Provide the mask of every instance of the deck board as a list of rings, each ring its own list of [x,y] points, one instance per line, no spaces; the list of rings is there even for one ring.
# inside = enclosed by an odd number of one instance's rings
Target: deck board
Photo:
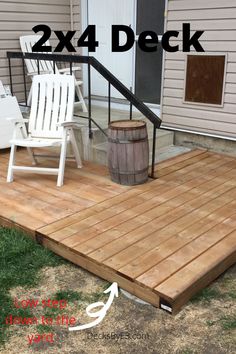
[[[154,289],[160,294],[165,294],[165,298],[169,300],[173,305],[177,312],[181,306],[198,291],[210,283],[210,282],[236,262],[236,232],[234,231],[226,237],[220,242],[217,243],[199,256],[194,259],[165,281]]]
[[[198,149],[163,162],[156,166],[155,171],[158,178],[143,185],[132,187],[120,186],[110,181],[107,168],[86,161],[83,169],[76,169],[73,162],[66,163],[65,184],[61,189],[56,187],[55,177],[29,174],[16,174],[13,184],[6,184],[6,176],[9,152],[0,152],[0,221],[2,225],[19,227],[35,237],[41,244],[67,259],[95,274],[110,281],[117,281],[119,286],[158,307],[164,308],[175,314],[194,294],[212,281],[236,261],[236,158]],[[18,154],[18,163],[30,163],[25,150],[20,150]],[[49,164],[54,166],[57,162],[44,159],[39,164]]]
[[[164,241],[159,245],[155,247],[155,245],[137,258],[131,261],[125,266],[122,269],[123,272],[129,274],[135,278],[137,278],[165,259],[181,249],[181,248],[190,243],[201,235],[213,228],[215,226],[219,227],[222,222],[233,214],[236,207],[236,203],[234,200],[233,202],[228,204],[228,205],[218,209],[217,210],[186,228],[182,231],[174,233],[171,237]]]

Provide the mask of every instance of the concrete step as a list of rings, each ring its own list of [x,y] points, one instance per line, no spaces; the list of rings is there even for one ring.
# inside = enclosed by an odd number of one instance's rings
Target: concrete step
[[[93,138],[91,139],[88,138],[89,134],[88,127],[88,121],[82,118],[78,119],[81,126],[75,134],[83,159],[103,164],[106,160],[107,144],[107,138],[105,134],[99,129],[92,124]],[[160,149],[167,146],[173,145],[174,141],[174,132],[162,129],[158,129],[157,132],[156,145],[156,149]],[[153,127],[151,123],[147,121],[147,127],[149,142],[150,152],[152,149],[152,145]],[[108,128],[103,127],[103,130],[108,134]]]
[[[93,105],[92,108],[92,117],[107,134],[108,128],[108,114],[107,107],[101,107]],[[124,120],[129,119],[129,110],[125,110],[111,109],[111,121]],[[105,135],[92,123],[93,131],[93,145],[99,144],[104,142],[107,140]],[[148,136],[151,138],[153,134],[153,126],[151,122],[147,119],[139,112],[133,112],[133,120],[142,120],[146,122],[147,126]],[[80,117],[76,117],[76,120],[85,127],[88,127],[88,120],[84,118]],[[81,115],[87,118],[88,114],[80,111],[80,110],[76,110],[74,114]],[[158,133],[161,137],[161,135],[168,135],[168,133],[173,134],[169,132],[163,130],[159,130]],[[170,139],[170,134],[169,137]]]
[[[158,150],[156,156],[155,162],[157,163],[168,159],[191,151],[191,150],[192,149],[181,146],[172,145],[170,146],[164,147]]]
[[[157,143],[156,143],[159,148],[171,145],[174,143],[174,132],[165,130],[163,129],[158,129],[157,132]],[[92,129],[93,133],[93,137],[92,142],[93,146],[95,146],[107,142],[107,138],[105,134],[100,130],[97,128],[93,127]],[[152,126],[151,128],[148,132],[149,141],[152,145],[153,138],[152,140],[153,133]],[[103,129],[106,134],[108,134],[108,127],[107,129]],[[84,127],[84,133],[87,129],[87,125],[86,124]]]
[[[163,129],[159,129],[157,130],[156,145],[156,149],[160,149],[160,148],[169,146],[174,144],[174,132],[172,131],[168,131]],[[148,136],[149,144],[150,149],[152,149],[153,139],[153,129],[152,127],[151,132],[148,132]]]
[[[92,150],[90,154],[90,158],[95,162],[102,164],[107,164],[107,153],[108,145],[107,141],[98,144],[94,144],[92,148]],[[174,140],[174,133],[170,131],[164,130],[159,130],[161,129],[157,130],[156,149],[156,156],[158,155],[158,151],[163,148],[171,146],[173,146]],[[149,148],[150,152],[152,151],[152,147],[153,139],[149,137],[153,135],[149,134],[148,133],[149,139]],[[151,153],[150,155],[150,160],[151,158]]]
[[[170,146],[159,147],[158,146],[156,150],[155,161],[157,163],[176,156],[190,151],[191,149],[185,147],[172,145],[168,145]],[[104,143],[94,146],[93,153],[93,160],[97,162],[104,165],[107,165],[107,143]],[[151,151],[153,150],[150,150],[150,156],[149,163],[151,166],[151,158],[152,160]]]

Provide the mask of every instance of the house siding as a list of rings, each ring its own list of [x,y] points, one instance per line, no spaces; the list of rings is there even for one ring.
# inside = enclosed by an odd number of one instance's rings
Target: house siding
[[[74,26],[74,30],[77,30],[79,33],[81,30],[81,1],[79,0],[73,0],[73,18]],[[78,33],[76,37],[77,38],[79,37]]]
[[[73,29],[77,31],[76,32],[74,39],[74,43],[77,53],[78,54],[82,54],[82,49],[77,47],[76,45],[79,38],[81,34],[81,1],[79,0],[73,0]]]
[[[32,27],[39,24],[46,24],[50,26],[52,30],[58,30],[67,31],[71,29],[70,0],[8,0],[2,1],[0,0],[0,80],[2,80],[4,84],[9,84],[9,75],[8,62],[6,56],[6,51],[20,51],[19,38],[21,35],[33,34]],[[15,60],[12,61],[13,69],[13,73],[14,93],[20,101],[24,100],[24,95],[22,69],[21,61]],[[55,38],[52,34],[51,44],[55,47]]]
[[[190,23],[192,31],[199,30],[204,30],[205,32],[201,38],[201,42],[206,54],[227,54],[225,93],[222,107],[184,103],[185,71],[186,53],[181,52],[173,53],[165,53],[163,74],[162,107],[162,112],[163,126],[179,130],[185,130],[208,135],[212,135],[232,139],[236,139],[236,34],[236,0],[231,0],[169,0],[167,11],[166,26],[165,30],[177,30],[181,32],[183,23]],[[175,43],[182,43],[176,39]]]

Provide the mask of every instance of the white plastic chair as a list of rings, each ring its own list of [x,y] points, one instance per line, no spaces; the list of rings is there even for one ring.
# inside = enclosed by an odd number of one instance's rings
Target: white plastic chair
[[[70,68],[58,69],[57,65],[53,66],[53,61],[39,60],[39,61],[32,59],[25,59],[25,61],[28,73],[31,77],[38,74],[38,64],[39,66],[40,74],[53,74],[55,68],[55,73],[66,74],[70,74]],[[40,35],[29,35],[25,36],[21,36],[20,41],[21,49],[23,53],[32,53],[32,48],[34,45],[41,37]],[[79,101],[74,103],[80,105],[81,105],[83,112],[87,112],[87,108],[80,87],[84,82],[75,79],[75,88]],[[72,67],[72,72],[74,73],[82,69],[79,67]],[[28,100],[28,105],[30,105],[32,93],[30,89]],[[49,46],[50,44],[48,40],[45,45]]]
[[[3,85],[1,79],[0,81],[0,98],[3,97],[7,96],[6,95],[6,93]]]
[[[7,182],[13,182],[13,171],[19,171],[32,173],[33,172],[37,173],[58,175],[57,184],[59,187],[63,185],[67,146],[68,140],[71,142],[78,169],[82,167],[82,164],[73,129],[79,126],[73,119],[74,100],[75,90],[75,82],[74,77],[70,75],[50,74],[43,75],[37,75],[33,77],[32,90],[32,102],[29,120],[22,120],[12,119],[15,123],[15,128],[13,138],[10,142],[11,146]],[[31,148],[38,148],[60,146],[61,150],[60,155],[59,168],[52,168],[17,166],[15,164],[15,157],[17,146]],[[17,138],[17,131],[21,129],[25,122],[29,123],[28,130],[28,135],[23,135],[21,139]],[[34,164],[37,163],[33,155],[31,155]]]

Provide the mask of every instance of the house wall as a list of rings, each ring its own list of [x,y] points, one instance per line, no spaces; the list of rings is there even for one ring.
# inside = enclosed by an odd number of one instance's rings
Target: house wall
[[[236,0],[169,0],[168,3],[166,25],[166,30],[177,30],[181,31],[182,23],[191,23],[192,30],[205,30],[201,42],[207,54],[211,54],[228,53],[228,59],[226,73],[226,79],[224,103],[223,107],[212,107],[207,105],[187,104],[183,102],[185,79],[185,67],[186,53],[179,52],[175,53],[165,53],[162,107],[162,112],[163,126],[181,130],[185,130],[218,136],[232,139],[236,139],[236,36]]]
[[[33,34],[32,27],[39,24],[46,24],[50,26],[52,30],[58,30],[67,31],[71,29],[70,0],[8,0],[0,1],[0,80],[2,80],[4,84],[9,84],[9,77],[8,62],[6,58],[6,51],[20,51],[19,38],[22,35]],[[15,60],[11,62],[14,66],[13,71],[14,93],[20,101],[24,100],[23,87],[22,65],[20,61]],[[55,39],[51,39],[52,46],[55,45]]]
[[[76,49],[78,54],[82,54],[82,50],[77,48],[76,46],[76,42],[77,42],[81,34],[81,0],[72,0],[73,10],[73,27],[75,31],[76,29],[76,33],[74,38],[75,44]]]

